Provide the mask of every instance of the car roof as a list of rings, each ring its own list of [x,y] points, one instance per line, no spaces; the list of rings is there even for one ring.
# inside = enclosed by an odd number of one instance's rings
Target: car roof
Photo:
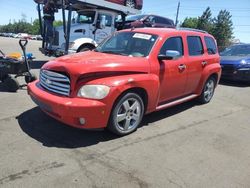
[[[185,34],[193,35],[204,36],[209,36],[213,38],[215,38],[214,37],[206,32],[201,30],[197,30],[188,28],[183,28],[179,29],[173,28],[135,28],[133,29],[128,29],[125,31],[131,31],[136,32],[147,33],[153,35],[158,35],[162,37],[164,37],[170,34],[180,34],[178,35]]]

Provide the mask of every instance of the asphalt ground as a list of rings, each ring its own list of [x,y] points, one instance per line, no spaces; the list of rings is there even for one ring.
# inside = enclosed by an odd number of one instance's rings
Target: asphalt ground
[[[158,112],[146,115],[141,126],[134,134],[123,137],[117,137],[106,131],[88,131],[71,128],[53,119],[45,114],[33,103],[28,95],[25,87],[16,93],[9,93],[0,85],[0,187],[116,187],[132,188],[137,187],[198,187],[220,187],[230,188],[235,187],[250,187],[250,86],[243,83],[229,82],[223,82],[217,87],[214,97],[208,105],[200,105],[194,101],[189,102]],[[41,45],[41,41],[30,41],[26,50],[33,53],[37,58],[32,65],[32,71],[38,75],[39,69],[48,59],[40,54],[37,48]],[[20,50],[17,39],[5,38],[0,38],[0,49],[7,53]],[[21,77],[19,82],[23,82]]]

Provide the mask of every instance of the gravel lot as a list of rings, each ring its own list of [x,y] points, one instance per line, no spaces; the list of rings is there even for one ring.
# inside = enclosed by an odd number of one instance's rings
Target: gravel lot
[[[33,103],[27,94],[26,87],[15,93],[6,93],[0,84],[0,187],[117,187],[198,187],[226,187],[250,187],[250,87],[241,83],[224,83],[219,85],[211,103],[201,106],[193,101],[146,116],[141,127],[134,133],[125,137],[119,138],[105,131],[87,131],[71,128],[47,116]],[[38,74],[39,68],[48,58],[42,56],[38,50],[41,42],[37,41],[29,41],[27,52],[33,52],[37,59],[32,65],[34,73]],[[0,38],[0,49],[7,53],[19,50],[18,39]]]

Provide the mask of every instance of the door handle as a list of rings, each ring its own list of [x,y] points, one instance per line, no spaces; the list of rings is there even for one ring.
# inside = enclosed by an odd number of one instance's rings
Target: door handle
[[[207,63],[208,62],[204,61],[201,63],[203,67],[207,65]]]
[[[186,69],[186,65],[184,64],[182,64],[178,66],[179,70],[182,71]]]

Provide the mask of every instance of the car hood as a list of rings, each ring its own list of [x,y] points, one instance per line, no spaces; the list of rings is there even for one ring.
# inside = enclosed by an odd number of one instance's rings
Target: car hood
[[[250,56],[221,56],[220,64],[224,65],[227,64],[231,64],[236,65],[240,64],[242,60],[249,60],[250,62]]]
[[[86,51],[88,52],[84,52],[76,54],[64,56],[50,61],[43,66],[42,69],[53,70],[53,71],[64,72],[71,76],[78,77],[85,74],[94,73],[101,73],[105,72],[114,73],[122,73],[122,74],[126,73],[130,74],[139,73],[149,73],[149,62],[147,58],[137,57],[133,57],[117,55],[110,54],[91,51]]]

